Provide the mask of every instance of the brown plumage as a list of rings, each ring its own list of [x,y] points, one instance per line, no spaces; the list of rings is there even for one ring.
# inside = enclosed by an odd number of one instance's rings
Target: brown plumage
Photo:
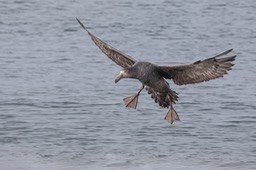
[[[124,98],[124,100],[126,107],[134,108],[136,109],[138,101],[138,97],[140,93],[146,85],[146,89],[151,96],[151,98],[163,108],[170,108],[165,118],[169,123],[173,123],[174,120],[179,120],[179,117],[177,113],[174,109],[172,104],[175,104],[178,99],[177,93],[175,91],[171,90],[169,84],[165,79],[172,79],[176,85],[180,85],[191,84],[203,82],[222,77],[229,71],[234,64],[232,63],[235,59],[235,56],[224,57],[233,50],[231,49],[223,52],[211,58],[206,59],[197,61],[191,64],[184,65],[170,66],[161,66],[150,63],[149,62],[137,61],[130,56],[116,49],[89,32],[81,22],[77,19],[79,23],[87,32],[90,36],[94,43],[101,49],[103,53],[107,55],[110,59],[123,68],[120,72],[115,81],[117,83],[120,79],[125,78],[129,78],[138,79],[142,83],[142,87],[136,95]]]
[[[178,85],[180,85],[198,83],[205,81],[209,81],[209,80],[217,78],[222,77],[229,71],[234,64],[230,62],[235,61],[235,56],[220,58],[232,51],[232,49],[226,51],[211,58],[206,59],[202,61],[200,60],[191,64],[186,65],[172,66],[159,66],[162,71],[162,73],[163,77],[169,79],[173,79],[174,83]]]

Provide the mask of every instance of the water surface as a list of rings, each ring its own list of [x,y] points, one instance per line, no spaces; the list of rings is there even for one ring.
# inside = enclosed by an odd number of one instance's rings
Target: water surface
[[[129,169],[175,169],[179,170],[192,169],[208,169],[212,170],[227,169],[255,169],[256,165],[256,82],[256,49],[256,19],[255,14],[256,2],[252,0],[238,1],[170,1],[133,1],[98,0],[38,1],[10,0],[0,2],[0,43],[1,49],[0,64],[0,167],[4,170],[50,169],[59,170],[72,169],[76,170],[89,169]],[[137,111],[124,108],[122,99],[136,93],[141,84],[134,80],[123,80],[114,85],[114,79],[121,69],[113,63],[93,44],[88,36],[78,24],[74,17],[81,19],[92,32],[117,48],[138,59],[166,65],[189,63],[214,55],[230,48],[234,48],[233,54],[238,56],[233,70],[224,78],[196,85],[177,86],[170,81],[172,89],[179,92],[180,101],[174,106],[182,120],[171,125],[163,120],[167,110],[159,108],[144,90],[141,94]]]

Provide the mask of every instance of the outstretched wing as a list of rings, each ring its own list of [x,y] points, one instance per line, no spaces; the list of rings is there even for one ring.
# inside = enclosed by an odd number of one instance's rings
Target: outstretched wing
[[[198,61],[191,64],[186,65],[174,66],[158,66],[160,71],[164,78],[173,79],[174,83],[180,85],[198,83],[205,81],[207,81],[221,77],[223,77],[231,68],[234,64],[231,62],[234,61],[236,56],[225,57],[221,57],[232,51],[232,49],[230,49],[211,58],[206,59],[201,61],[201,60]]]
[[[78,22],[82,27],[84,29],[85,29],[90,36],[92,40],[102,51],[105,55],[106,55],[113,61],[120,66],[124,68],[126,68],[132,66],[136,61],[135,59],[124,53],[114,48],[97,37],[93,35],[93,34],[88,31],[78,18],[76,18]]]

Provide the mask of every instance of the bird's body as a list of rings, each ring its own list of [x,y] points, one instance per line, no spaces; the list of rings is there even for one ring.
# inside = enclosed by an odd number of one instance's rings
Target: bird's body
[[[146,90],[148,90],[148,93],[151,94],[151,98],[155,100],[155,102],[159,104],[159,106],[168,108],[171,104],[176,102],[178,99],[177,93],[176,92],[171,90],[169,84],[163,77],[161,74],[161,72],[157,66],[157,65],[153,64],[149,62],[142,61],[138,61],[131,66],[132,67],[127,68],[127,71],[129,75],[129,78],[133,78],[138,80],[142,83],[143,87],[146,86]]]
[[[232,51],[232,49],[223,52],[213,57],[202,60],[197,61],[191,64],[182,65],[174,66],[160,66],[149,62],[139,61],[136,60],[132,57],[116,49],[89,32],[77,18],[78,23],[87,31],[93,41],[102,51],[106,55],[113,61],[117,64],[123,68],[120,73],[115,80],[116,83],[123,78],[131,78],[139,80],[142,84],[142,87],[136,95],[124,98],[124,102],[127,107],[134,108],[136,109],[140,92],[144,89],[145,86],[152,99],[162,107],[169,108],[169,110],[164,118],[170,123],[174,123],[174,120],[179,120],[179,117],[176,111],[174,110],[173,105],[178,101],[178,97],[176,92],[170,89],[170,86],[166,79],[172,79],[176,85],[180,85],[191,84],[203,82],[222,77],[229,71],[234,64],[232,63],[235,59],[236,56],[222,57],[224,56]]]
[[[137,61],[135,64],[128,68],[129,73],[132,73],[130,74],[134,76],[130,78],[132,78],[138,79],[142,84],[143,84],[154,89],[155,91],[160,92],[168,92],[169,90],[169,86],[166,80],[159,74],[158,69],[154,64],[147,62],[141,61]]]

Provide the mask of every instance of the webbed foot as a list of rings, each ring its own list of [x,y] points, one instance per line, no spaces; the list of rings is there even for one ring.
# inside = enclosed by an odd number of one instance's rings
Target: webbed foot
[[[169,122],[171,124],[176,120],[180,120],[178,114],[177,113],[172,106],[171,107],[165,117],[165,120]]]
[[[134,95],[136,96],[132,96],[124,98],[123,100],[125,104],[125,106],[131,108],[136,109],[138,102],[138,95]]]

